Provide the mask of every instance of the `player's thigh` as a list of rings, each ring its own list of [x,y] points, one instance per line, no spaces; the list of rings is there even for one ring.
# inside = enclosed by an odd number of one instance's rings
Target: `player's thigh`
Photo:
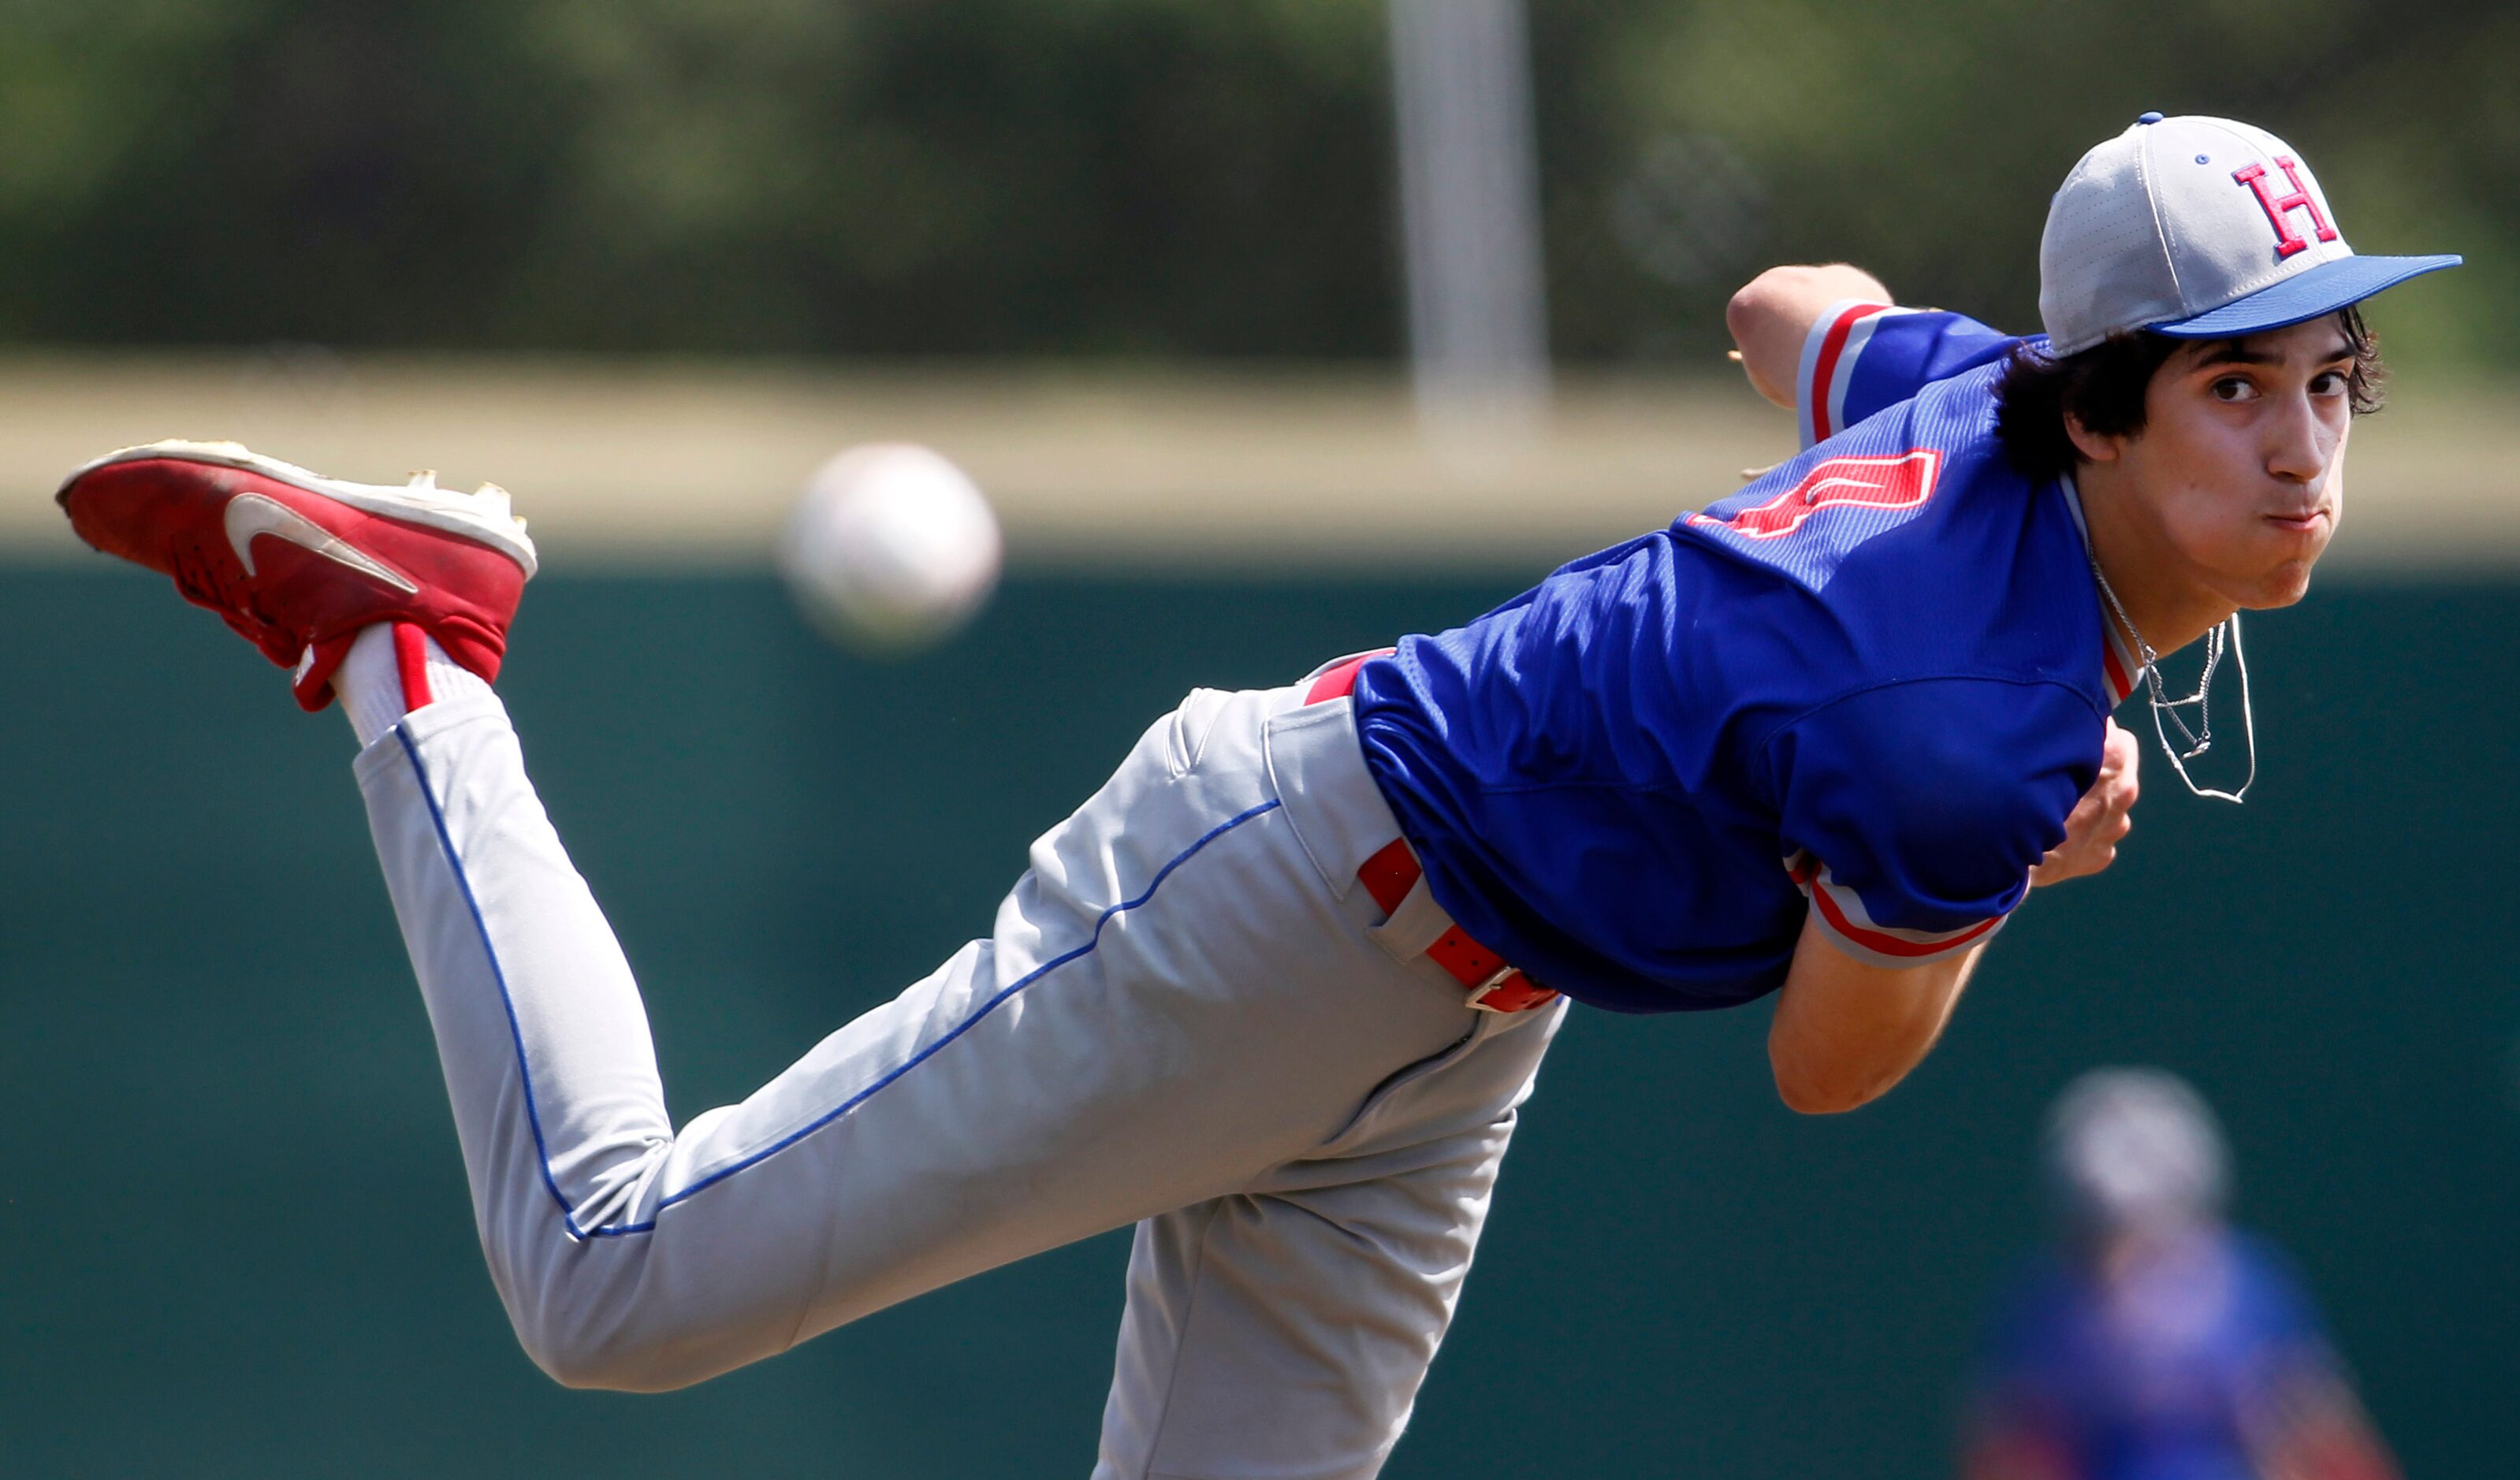
[[[1512,1019],[1484,1018],[1476,1042],[1401,1075],[1340,1138],[1315,1155],[1275,1168],[1248,1192],[1210,1200],[1141,1223],[1133,1249],[1128,1299],[1097,1480],[1233,1480],[1241,1476],[1362,1477],[1375,1472],[1399,1436],[1457,1304],[1517,1114],[1562,1009]]]
[[[1096,797],[1033,848],[1033,865],[1000,910],[995,930],[895,1000],[843,1028],[743,1104],[705,1117],[676,1145],[666,1185],[700,1188],[657,1220],[683,1224],[700,1261],[778,1233],[781,1258],[819,1257],[800,1338],[974,1272],[1238,1188],[1342,1134],[1385,1083],[1450,1051],[1474,1024],[1457,986],[1395,961],[1373,945],[1320,875],[1269,791],[1252,696],[1234,695],[1198,762],[1187,767],[1162,724]]]

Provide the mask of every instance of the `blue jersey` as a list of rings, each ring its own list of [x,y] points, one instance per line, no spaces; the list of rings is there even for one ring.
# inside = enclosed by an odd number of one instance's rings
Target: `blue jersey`
[[[1808,914],[1854,957],[1903,966],[1960,952],[1998,928],[2097,771],[2107,716],[2136,672],[2102,621],[2071,483],[2028,481],[2010,471],[1992,433],[2003,337],[1952,314],[1873,312],[1863,344],[1838,335],[1822,415],[1862,419],[1704,511],[1571,564],[1466,627],[1407,640],[1357,675],[1357,721],[1369,765],[1422,864],[1431,894],[1471,936],[1541,982],[1593,1005],[1633,1012],[1711,1009],[1747,1002],[1779,986]],[[1842,314],[1822,319],[1815,339],[1838,331]]]
[[[2224,1231],[2140,1262],[2105,1281],[2084,1265],[2051,1256],[2040,1261],[2017,1282],[1985,1342],[1978,1381],[1981,1421],[2017,1443],[2028,1443],[2077,1480],[2254,1480],[2259,1471],[2248,1431],[2296,1414],[2297,1399],[2341,1382],[2341,1372],[2310,1302],[2277,1255],[2258,1241]]]

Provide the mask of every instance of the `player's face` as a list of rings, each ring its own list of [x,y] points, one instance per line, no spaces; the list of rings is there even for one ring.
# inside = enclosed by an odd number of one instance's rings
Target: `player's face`
[[[2180,348],[2155,374],[2146,390],[2146,425],[2138,436],[2116,441],[2129,486],[2145,508],[2162,541],[2188,566],[2187,577],[2238,607],[2281,606],[2299,601],[2342,513],[2342,461],[2351,419],[2348,377],[2353,365],[2353,345],[2333,317],[2238,339],[2202,341]]]

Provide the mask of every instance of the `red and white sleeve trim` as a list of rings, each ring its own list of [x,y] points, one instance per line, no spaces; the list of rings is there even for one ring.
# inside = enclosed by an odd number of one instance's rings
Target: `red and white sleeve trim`
[[[2009,916],[1999,916],[1950,931],[1925,931],[1885,926],[1873,923],[1860,897],[1852,890],[1835,882],[1829,870],[1803,851],[1784,861],[1788,873],[1813,903],[1812,914],[1834,944],[1858,961],[1894,969],[1930,964],[1961,954],[1999,930]]]
[[[1844,429],[1844,403],[1852,373],[1878,323],[1886,316],[1912,311],[1878,302],[1846,299],[1833,304],[1817,319],[1807,336],[1796,379],[1796,409],[1801,445],[1806,449]]]

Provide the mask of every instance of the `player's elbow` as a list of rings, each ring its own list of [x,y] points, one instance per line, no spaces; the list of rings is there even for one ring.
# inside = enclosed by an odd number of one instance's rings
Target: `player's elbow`
[[[1727,327],[1736,344],[1746,349],[1763,336],[1768,326],[1786,315],[1809,294],[1816,268],[1788,265],[1769,268],[1738,289],[1728,301],[1725,315]]]
[[[1840,1114],[1859,1108],[1878,1098],[1890,1088],[1890,1083],[1869,1083],[1854,1080],[1837,1080],[1787,1071],[1778,1066],[1775,1078],[1779,1098],[1786,1106],[1798,1113],[1813,1116]]]
[[[1904,1075],[1904,1071],[1882,1063],[1860,1062],[1819,1055],[1787,1034],[1772,1032],[1768,1048],[1773,1079],[1781,1101],[1794,1112],[1814,1116],[1840,1114],[1857,1109],[1887,1093]]]
[[[1746,347],[1780,327],[1799,336],[1826,305],[1844,298],[1887,299],[1887,290],[1872,275],[1844,262],[1816,265],[1788,264],[1767,268],[1735,292],[1726,305],[1726,322],[1736,342]]]
[[[1815,1116],[1843,1113],[1856,1107],[1858,1103],[1842,1096],[1830,1095],[1824,1088],[1794,1079],[1779,1077],[1777,1082],[1779,1099],[1785,1106],[1799,1114]]]

